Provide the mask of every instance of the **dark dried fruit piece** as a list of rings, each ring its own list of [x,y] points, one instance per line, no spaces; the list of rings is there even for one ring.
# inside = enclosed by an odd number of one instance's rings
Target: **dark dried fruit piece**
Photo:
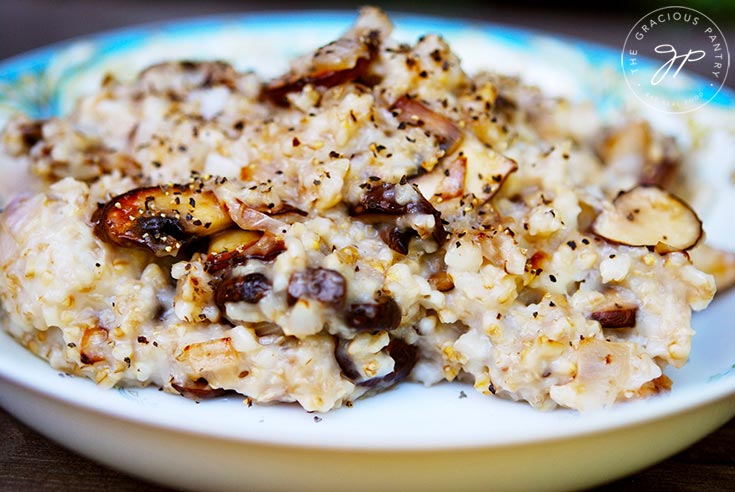
[[[253,273],[240,277],[231,277],[221,282],[217,287],[215,293],[215,302],[220,309],[224,311],[226,303],[244,302],[254,304],[260,301],[271,289],[271,284],[267,277],[260,273]]]
[[[590,314],[590,318],[596,321],[598,321],[603,328],[626,328],[635,327],[638,307],[617,307],[596,311]]]
[[[295,304],[297,300],[303,298],[315,300],[336,309],[341,308],[344,304],[346,292],[346,282],[344,277],[338,272],[330,269],[320,268],[309,268],[295,273],[290,278],[287,292],[289,305]]]
[[[418,357],[418,347],[410,345],[398,338],[393,338],[385,349],[390,357],[394,360],[394,370],[385,376],[367,379],[363,379],[363,377],[355,366],[355,363],[348,352],[348,347],[351,341],[340,339],[335,347],[335,357],[344,375],[358,385],[377,390],[385,389],[405,379],[410,373],[417,361]]]
[[[428,281],[433,288],[441,292],[446,292],[451,290],[455,287],[452,276],[446,272],[437,272],[429,277]]]
[[[363,303],[351,304],[344,316],[345,321],[348,326],[358,331],[379,331],[384,330],[389,331],[395,329],[400,325],[402,317],[401,309],[391,297],[383,296],[373,303]]]
[[[195,381],[189,381],[183,384],[171,382],[171,386],[184,397],[194,400],[210,399],[213,398],[223,396],[231,392],[231,390],[227,390],[220,388],[210,388],[208,381],[204,378],[200,378]]]
[[[373,214],[393,216],[398,216],[416,214],[426,214],[434,216],[435,224],[431,235],[440,246],[446,241],[447,233],[443,225],[441,215],[421,193],[415,185],[404,184],[380,183],[371,187],[361,198],[359,203],[351,208],[350,213],[354,216],[359,216]],[[397,236],[395,232],[391,232],[396,238],[405,240],[405,238]],[[411,197],[405,201],[405,197]],[[397,199],[400,194],[401,200]],[[392,243],[386,241],[389,245]]]
[[[409,245],[412,238],[417,236],[416,232],[410,229],[402,229],[394,225],[387,224],[379,229],[379,234],[382,240],[393,250],[401,254],[407,254],[409,249]]]
[[[27,149],[31,148],[37,143],[43,139],[43,133],[42,131],[45,120],[33,120],[21,124],[18,128],[20,135],[25,146]]]
[[[181,247],[198,238],[208,236],[228,228],[233,225],[231,218],[211,191],[201,190],[194,185],[174,185],[170,186],[138,188],[113,198],[105,205],[96,211],[92,218],[95,234],[104,241],[126,247],[134,247],[148,249],[157,256],[176,256]]]

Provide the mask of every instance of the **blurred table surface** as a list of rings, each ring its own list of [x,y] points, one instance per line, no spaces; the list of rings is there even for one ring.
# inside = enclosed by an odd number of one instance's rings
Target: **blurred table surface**
[[[133,24],[224,12],[238,12],[292,8],[333,8],[353,9],[365,2],[307,2],[285,1],[274,6],[268,2],[240,2],[232,0],[189,1],[183,0],[0,0],[0,59],[43,45],[77,36]],[[4,441],[0,449],[0,491],[32,490],[37,491],[146,491],[161,492],[169,490],[137,480],[81,457],[36,433],[0,408],[0,433]],[[573,36],[619,48],[631,27],[647,11],[634,9],[625,13],[565,11],[561,9],[547,10],[527,7],[457,0],[450,11],[444,2],[371,2],[392,11],[418,12],[476,20],[482,20]],[[688,449],[659,464],[632,476],[593,490],[598,492],[627,491],[694,491],[701,492],[735,490],[735,419],[714,433]],[[727,39],[735,40],[735,25],[722,23],[715,17]],[[735,70],[730,70],[727,85],[735,88]],[[535,2],[520,2],[525,5]]]

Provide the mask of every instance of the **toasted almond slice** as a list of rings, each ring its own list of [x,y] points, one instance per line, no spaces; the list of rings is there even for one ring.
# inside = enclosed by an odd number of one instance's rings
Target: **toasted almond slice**
[[[701,244],[690,251],[690,256],[695,266],[700,270],[714,276],[718,293],[735,286],[735,253],[721,250],[715,248],[705,244]]]
[[[219,253],[230,252],[240,249],[247,248],[258,241],[264,233],[260,231],[249,231],[236,229],[238,230],[228,230],[213,236],[210,242],[208,252],[210,255]]]
[[[263,261],[269,261],[273,259],[286,249],[282,239],[268,232],[233,230],[229,230],[215,236],[210,243],[208,256],[205,263],[205,269],[210,273],[214,273],[246,263],[249,259],[255,259]]]
[[[456,147],[459,143],[462,137],[462,131],[456,123],[450,119],[430,109],[425,105],[414,98],[410,98],[404,95],[395,101],[391,109],[397,113],[397,119],[407,125],[420,127],[431,133],[437,140],[441,148],[446,154],[450,154]]]
[[[224,206],[232,220],[243,230],[258,231],[268,231],[278,235],[288,224],[274,216],[286,216],[291,213],[302,215],[307,214],[283,202],[275,204],[260,202],[262,195],[247,197],[240,196],[242,190],[224,187],[217,188],[217,196]],[[243,201],[247,198],[251,198],[250,202]]]
[[[138,247],[148,249],[157,256],[175,256],[181,247],[197,238],[211,235],[232,226],[231,218],[211,191],[201,190],[195,185],[173,185],[160,187],[146,187],[135,189],[114,198],[96,212],[92,218],[95,232],[102,240],[126,247]]]
[[[226,368],[236,366],[239,361],[239,354],[232,344],[231,338],[225,337],[223,338],[186,345],[176,359],[181,362],[189,365],[193,372],[200,374],[204,374],[209,371],[217,371]]]
[[[476,139],[466,139],[461,149],[466,159],[465,194],[471,193],[481,201],[486,202],[498,192],[508,175],[517,170],[518,166],[515,161],[487,147]]]
[[[462,196],[464,191],[467,161],[466,157],[462,155],[454,158],[448,158],[441,165],[430,172],[422,175],[412,180],[418,187],[422,195],[426,197],[431,201],[438,199],[446,200]]]
[[[106,356],[106,349],[108,337],[108,329],[99,327],[85,329],[82,337],[80,349],[80,359],[82,364],[93,364],[105,360]]]
[[[172,61],[151,65],[140,73],[136,82],[138,88],[149,93],[170,94],[185,94],[192,90],[217,86],[225,86],[235,90],[238,78],[238,72],[229,64],[222,61]]]
[[[672,184],[680,168],[681,155],[673,139],[664,137],[655,132],[648,123],[641,121],[634,121],[616,128],[608,129],[597,147],[598,154],[605,164],[614,168],[625,174],[637,174],[639,183],[645,185],[655,185],[667,188]]]
[[[643,246],[654,247],[661,253],[686,250],[696,246],[703,234],[702,224],[694,211],[681,199],[655,186],[641,186],[619,194],[613,202],[613,207],[607,208],[598,215],[591,226],[593,232],[611,242],[632,246]]]

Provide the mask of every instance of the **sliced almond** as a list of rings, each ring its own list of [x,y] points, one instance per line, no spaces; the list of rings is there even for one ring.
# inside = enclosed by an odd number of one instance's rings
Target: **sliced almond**
[[[228,228],[233,225],[231,218],[215,196],[211,191],[203,190],[194,184],[185,186],[177,185],[158,187],[147,187],[135,189],[114,198],[96,212],[92,218],[95,232],[102,240],[126,247],[138,247],[148,249],[157,256],[175,256],[182,246],[197,238],[211,235]]]
[[[181,362],[189,365],[193,372],[203,374],[209,371],[218,371],[225,368],[236,366],[239,361],[239,354],[232,344],[231,338],[226,337],[218,339],[186,345],[176,359]]]
[[[136,82],[136,86],[147,93],[158,94],[185,94],[196,89],[218,86],[224,86],[235,89],[238,78],[238,72],[229,64],[222,61],[172,61],[151,65],[140,73]]]
[[[645,185],[655,185],[667,188],[672,184],[680,168],[681,155],[673,139],[664,137],[655,132],[648,123],[641,121],[635,121],[606,131],[602,140],[597,147],[598,154],[605,164],[623,174],[637,175],[639,183]]]
[[[692,261],[699,270],[714,276],[718,293],[735,286],[735,253],[717,249],[706,244],[702,244],[691,250],[689,254]]]
[[[441,165],[430,172],[422,175],[412,180],[413,183],[417,185],[422,195],[426,197],[431,201],[438,199],[446,200],[462,196],[464,192],[464,187],[467,163],[467,159],[463,155],[452,158],[447,158]]]
[[[85,330],[81,340],[80,351],[80,360],[82,364],[93,364],[105,360],[106,358],[108,334],[108,330],[99,327],[89,328]]]
[[[242,248],[247,248],[258,241],[264,233],[260,231],[230,230],[218,234],[212,237],[209,245],[208,254],[214,254],[232,252]]]
[[[205,269],[210,273],[216,273],[245,263],[252,258],[263,261],[269,261],[273,259],[286,249],[282,239],[268,232],[233,230],[229,230],[215,236],[210,243],[208,255],[205,264]]]
[[[475,138],[465,140],[460,150],[466,158],[466,166],[464,194],[472,194],[482,202],[486,202],[498,192],[508,175],[517,170],[518,166],[515,161],[485,146]]]
[[[445,154],[449,154],[454,150],[461,140],[463,132],[455,122],[448,118],[430,109],[426,105],[414,98],[410,98],[407,96],[401,96],[393,105],[391,109],[397,114],[397,119],[407,125],[420,127],[431,133],[437,140],[441,149],[445,151]]]
[[[632,246],[643,246],[654,247],[661,253],[686,250],[696,245],[703,235],[702,224],[694,211],[681,199],[655,186],[638,186],[626,192],[620,193],[614,201],[613,206],[602,211],[592,223],[591,228],[594,233],[612,242]]]

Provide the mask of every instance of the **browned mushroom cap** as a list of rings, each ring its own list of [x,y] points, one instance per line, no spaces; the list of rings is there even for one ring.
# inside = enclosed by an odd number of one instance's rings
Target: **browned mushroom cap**
[[[231,277],[223,281],[216,287],[215,294],[215,303],[224,312],[226,303],[244,302],[254,304],[260,301],[271,289],[271,282],[262,273],[252,273],[244,276]]]
[[[287,93],[301,90],[307,84],[326,88],[361,79],[367,72],[378,51],[381,39],[389,33],[392,27],[386,16],[380,10],[368,7],[361,10],[361,14],[354,27],[337,40],[320,48],[311,56],[297,60],[289,72],[264,86],[264,94],[273,102],[280,105],[287,105]]]
[[[188,186],[173,185],[171,186],[138,188],[118,196],[96,211],[92,218],[95,233],[104,241],[126,247],[136,247],[150,250],[157,256],[175,256],[181,247],[197,238],[211,235],[232,226],[232,220],[211,191],[203,191],[192,185]]]
[[[372,186],[361,198],[359,203],[351,207],[350,212],[352,216],[361,216],[371,214],[393,216],[398,216],[414,214],[425,214],[434,216],[434,227],[432,231],[432,237],[440,246],[446,241],[447,233],[442,222],[441,215],[421,193],[415,185],[403,184],[380,183]],[[386,243],[393,249],[404,254],[407,252],[407,245],[406,238],[400,230],[391,230],[387,235],[382,235],[384,240],[389,239]]]
[[[345,323],[351,328],[358,331],[379,331],[383,330],[388,331],[395,329],[400,325],[402,317],[401,309],[392,297],[384,296],[379,298],[376,302],[351,304],[344,315]]]
[[[384,349],[394,361],[394,370],[385,376],[364,379],[347,350],[350,341],[342,339],[339,340],[335,348],[335,357],[344,375],[358,385],[377,390],[385,389],[405,379],[410,373],[417,361],[418,357],[418,347],[410,345],[398,338],[392,338],[388,346]]]
[[[603,328],[628,328],[635,327],[638,308],[637,306],[627,306],[615,305],[617,306],[596,311],[591,313],[590,318],[596,321],[598,321]]]
[[[200,378],[195,381],[190,381],[180,384],[175,382],[171,382],[171,386],[184,397],[194,400],[208,399],[223,396],[233,391],[220,388],[211,388],[208,382],[205,378]]]
[[[290,278],[287,291],[287,300],[290,305],[295,304],[297,300],[303,298],[315,300],[337,309],[341,308],[344,304],[346,292],[346,280],[340,273],[334,270],[322,268],[309,268],[295,273]]]
[[[426,105],[414,98],[404,95],[396,100],[391,108],[396,115],[396,118],[407,125],[420,127],[432,134],[437,140],[442,150],[449,154],[456,148],[462,137],[462,131],[456,123],[450,119],[428,108]]]
[[[246,231],[238,229],[233,229],[222,232],[212,237],[210,244],[207,258],[205,262],[205,269],[210,273],[216,273],[235,266],[245,264],[248,260],[253,259],[264,261],[271,261],[286,249],[283,240],[269,232],[251,231]]]
[[[703,235],[702,224],[693,210],[681,199],[655,186],[638,186],[626,192],[620,193],[614,201],[613,206],[602,211],[593,222],[591,228],[594,233],[612,242],[632,246],[643,246],[654,247],[661,253],[686,250],[696,245]]]

